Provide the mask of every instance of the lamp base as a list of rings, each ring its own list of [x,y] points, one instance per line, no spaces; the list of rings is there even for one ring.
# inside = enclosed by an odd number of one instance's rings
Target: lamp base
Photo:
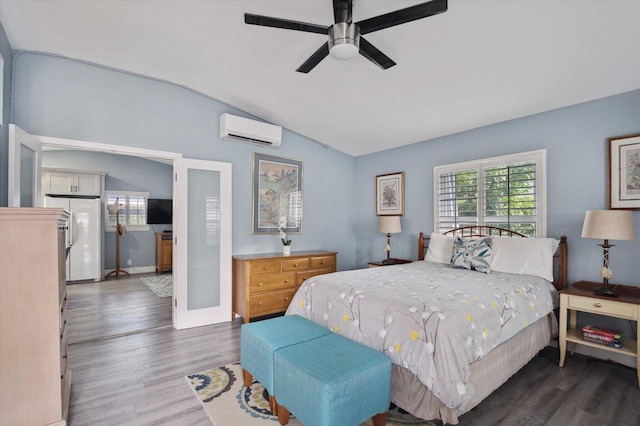
[[[611,297],[615,298],[619,296],[616,290],[608,286],[603,286],[601,287],[595,288],[593,291],[594,294],[604,296]]]

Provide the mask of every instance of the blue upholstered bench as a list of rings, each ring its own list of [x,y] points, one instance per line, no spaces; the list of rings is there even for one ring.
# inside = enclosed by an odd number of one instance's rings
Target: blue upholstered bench
[[[274,389],[274,353],[279,349],[330,334],[331,331],[298,315],[289,315],[245,324],[241,327],[241,364],[243,368],[243,382],[246,387],[250,386],[254,377],[264,386],[268,393],[271,411],[276,415],[277,411]]]
[[[277,396],[279,422],[282,426],[288,423],[290,411],[306,426],[357,426],[372,416],[374,426],[384,426],[386,422],[386,413],[389,408],[391,387],[391,361],[386,355],[339,335],[333,333],[282,348],[274,352],[274,367],[275,375],[273,383]]]

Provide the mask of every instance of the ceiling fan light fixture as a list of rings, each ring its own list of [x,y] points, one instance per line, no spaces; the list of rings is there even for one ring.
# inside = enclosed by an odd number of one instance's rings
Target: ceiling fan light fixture
[[[358,55],[359,51],[359,42],[360,36],[359,29],[357,25],[341,22],[331,26],[329,30],[329,39],[328,43],[330,56],[339,60],[348,60]]]

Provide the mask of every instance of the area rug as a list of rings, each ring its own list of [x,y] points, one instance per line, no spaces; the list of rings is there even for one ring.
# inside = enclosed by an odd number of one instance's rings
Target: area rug
[[[154,276],[144,277],[140,278],[142,282],[146,285],[159,297],[171,297],[173,294],[173,279],[172,275],[161,275],[159,276]]]
[[[263,386],[255,380],[249,388],[243,386],[242,369],[239,363],[235,363],[185,376],[200,401],[216,426],[279,426],[277,415],[273,415],[269,408],[268,397]],[[408,414],[404,414],[395,407],[388,412],[387,421],[387,426],[401,426],[405,425],[418,426],[434,426],[433,423],[416,418]],[[303,426],[292,414],[288,425],[295,426]],[[360,426],[370,426],[372,423],[370,419]]]

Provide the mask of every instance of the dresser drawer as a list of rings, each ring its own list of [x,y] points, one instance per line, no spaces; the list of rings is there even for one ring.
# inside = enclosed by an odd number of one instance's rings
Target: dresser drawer
[[[309,263],[309,258],[296,258],[292,259],[287,259],[282,261],[282,271],[293,271],[309,269],[310,261]]]
[[[296,284],[296,273],[279,273],[277,274],[263,274],[250,277],[250,295],[257,293],[289,288],[293,288]]]
[[[335,256],[323,256],[321,257],[314,257],[310,258],[310,265],[312,269],[328,268],[333,269],[335,268]]]
[[[281,268],[281,260],[266,260],[264,261],[254,261],[250,262],[250,275],[262,274],[269,273],[275,273],[280,272]]]
[[[64,379],[64,375],[67,369],[68,353],[68,344],[67,329],[65,325],[60,336],[60,353],[61,379]]]
[[[334,272],[334,270],[330,269],[323,269],[321,270],[314,270],[299,272],[296,275],[296,285],[297,287],[301,286],[303,282],[312,277],[318,275]]]
[[[600,299],[570,295],[568,297],[568,309],[596,313],[634,320],[637,320],[637,309],[636,305],[617,301],[611,301]]]
[[[285,311],[293,297],[294,291],[293,289],[289,290],[284,290],[258,294],[250,296],[249,306],[252,316],[256,316]]]

